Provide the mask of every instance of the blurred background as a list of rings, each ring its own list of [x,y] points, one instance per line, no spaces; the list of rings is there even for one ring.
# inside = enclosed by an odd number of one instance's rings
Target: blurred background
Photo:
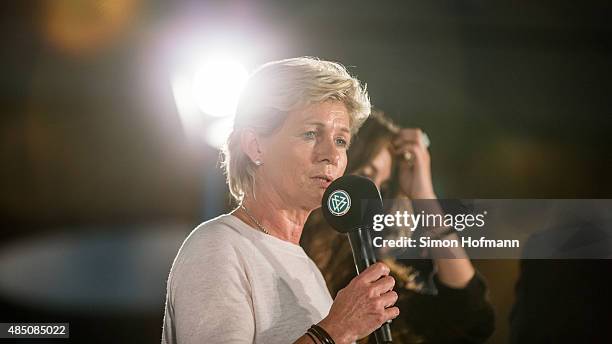
[[[340,61],[368,85],[372,102],[403,126],[423,127],[431,139],[434,183],[440,198],[610,198],[612,79],[612,4],[604,1],[421,1],[384,2],[260,1],[57,0],[7,3],[0,12],[2,40],[0,102],[0,199],[2,224],[0,234],[0,321],[71,322],[71,342],[103,343],[114,342],[147,343],[160,341],[167,274],[180,243],[197,224],[225,211],[230,204],[223,176],[218,167],[218,147],[230,127],[233,102],[248,72],[266,61],[305,55]],[[491,299],[497,311],[497,329],[489,343],[507,342],[508,321],[519,264],[514,260],[488,260],[475,263],[489,282]]]

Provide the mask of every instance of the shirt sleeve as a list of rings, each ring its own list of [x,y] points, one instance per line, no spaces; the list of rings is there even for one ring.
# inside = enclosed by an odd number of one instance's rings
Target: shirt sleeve
[[[437,273],[434,277],[434,282],[438,290],[438,293],[436,302],[442,311],[443,323],[446,323],[447,327],[442,333],[446,332],[448,338],[455,338],[449,342],[464,343],[483,343],[490,337],[494,330],[494,311],[487,297],[488,290],[484,278],[477,270],[473,277],[464,288],[453,288],[446,285],[438,279]]]
[[[172,328],[177,343],[185,344],[208,343],[233,343],[238,344],[254,342],[255,325],[251,289],[246,268],[239,251],[229,243],[219,240],[214,243],[220,246],[206,245],[192,245],[175,264],[168,283],[168,303],[167,308],[171,307],[173,311]]]
[[[404,290],[399,292],[400,296],[397,304],[402,312],[392,325],[400,335],[406,336],[406,338],[417,338],[421,341],[429,343],[484,343],[490,337],[494,330],[494,311],[487,298],[487,288],[483,277],[477,272],[464,288],[453,288],[445,285],[434,274],[434,282],[438,291],[438,295],[427,295]]]
[[[464,288],[455,288],[448,286],[441,281],[436,273],[434,276],[434,282],[438,291],[438,296],[442,302],[451,305],[455,305],[457,309],[465,309],[467,310],[479,308],[486,302],[487,287],[484,279],[477,270],[474,275]]]

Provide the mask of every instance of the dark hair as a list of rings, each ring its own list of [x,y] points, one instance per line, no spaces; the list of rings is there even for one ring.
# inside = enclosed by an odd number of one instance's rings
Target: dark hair
[[[378,110],[373,110],[369,118],[365,121],[363,125],[355,136],[354,142],[350,147],[348,153],[348,164],[346,170],[346,174],[350,174],[367,165],[383,148],[387,148],[390,144],[394,134],[389,128],[383,120],[384,116],[383,112]]]
[[[355,137],[354,142],[350,147],[348,153],[348,163],[345,174],[351,174],[355,173],[372,161],[382,150],[390,148],[393,139],[399,131],[399,127],[392,122],[380,109],[372,109],[371,115],[365,122]],[[381,192],[384,197],[394,197],[398,189],[397,174],[395,159],[393,159],[392,171],[391,176],[387,184],[381,187]]]

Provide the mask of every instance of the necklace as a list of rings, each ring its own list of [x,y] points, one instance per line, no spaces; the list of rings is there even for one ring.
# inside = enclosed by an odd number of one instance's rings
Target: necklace
[[[251,215],[245,206],[241,204],[240,206],[241,208],[248,217],[257,225],[259,230],[260,230],[264,233],[270,235],[270,233]]]

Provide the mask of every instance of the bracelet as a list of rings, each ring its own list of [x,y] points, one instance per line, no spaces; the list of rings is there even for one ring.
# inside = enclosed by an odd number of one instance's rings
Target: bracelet
[[[335,344],[335,343],[331,336],[321,327],[315,324],[314,323],[308,331],[309,332],[313,333],[323,344]]]
[[[315,344],[319,344],[319,341],[316,340],[311,333],[307,331],[306,334]]]
[[[317,339],[316,343],[326,344],[325,339],[317,332],[311,328],[309,328],[306,333],[307,334],[308,334],[312,337],[310,338],[316,337]]]

